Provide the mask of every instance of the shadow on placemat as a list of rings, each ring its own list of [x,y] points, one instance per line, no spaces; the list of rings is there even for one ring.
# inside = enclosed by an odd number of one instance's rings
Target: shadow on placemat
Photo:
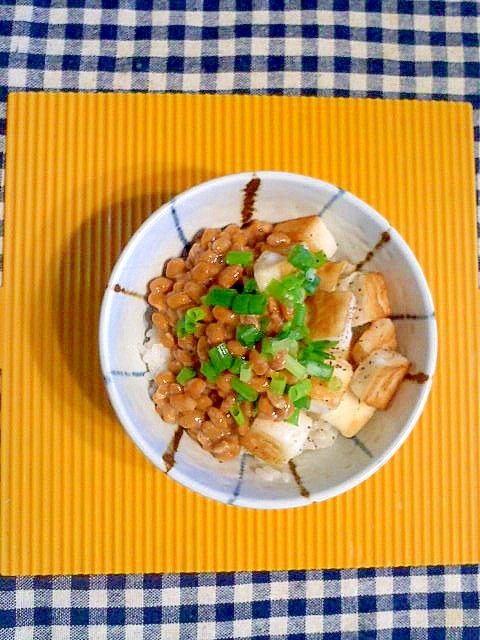
[[[51,332],[31,329],[32,354],[40,367],[47,391],[53,393],[56,406],[62,405],[63,410],[82,411],[87,419],[92,411],[113,416],[102,378],[99,361],[98,344],[98,326],[101,303],[112,268],[131,236],[146,218],[170,197],[166,194],[158,192],[144,194],[112,204],[81,223],[69,237],[61,252],[55,253],[42,279],[43,283],[36,293],[35,305],[48,305],[45,316]],[[107,424],[114,424],[114,420],[106,420]]]

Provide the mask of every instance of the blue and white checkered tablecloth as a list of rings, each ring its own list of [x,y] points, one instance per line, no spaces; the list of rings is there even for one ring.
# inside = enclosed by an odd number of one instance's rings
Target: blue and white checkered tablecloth
[[[474,2],[427,0],[324,0],[159,0],[102,0],[0,0],[0,207],[0,237],[3,231],[3,196],[7,92],[23,90],[236,92],[266,94],[435,99],[472,102],[474,110],[477,186],[480,169],[480,3]],[[14,638],[179,638],[183,639],[238,638],[480,638],[480,566],[448,567],[184,575],[96,576],[33,578],[0,577],[0,640]]]
[[[60,577],[36,578],[4,578],[0,583],[0,640],[35,638],[79,639],[86,638],[94,640],[154,638],[164,640],[282,639],[299,640],[324,638],[397,639],[413,638],[438,640],[475,639],[480,637],[480,570],[475,566],[327,571],[304,571],[253,573]]]

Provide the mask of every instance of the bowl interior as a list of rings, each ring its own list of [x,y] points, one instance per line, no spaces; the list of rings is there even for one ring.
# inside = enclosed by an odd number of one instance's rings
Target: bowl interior
[[[432,299],[419,265],[405,242],[386,220],[358,198],[332,185],[313,178],[278,172],[256,172],[260,182],[255,201],[255,217],[273,222],[313,214],[320,215],[337,240],[340,249],[334,259],[345,258],[356,264],[373,252],[364,269],[382,271],[387,281],[400,349],[411,361],[413,371],[425,373],[429,378],[423,385],[409,380],[404,381],[387,411],[378,411],[368,425],[353,440],[339,437],[331,448],[305,452],[295,460],[296,472],[267,479],[258,472],[258,464],[246,454],[231,462],[219,463],[184,434],[180,439],[169,476],[202,495],[226,503],[255,508],[282,508],[299,506],[333,497],[360,483],[385,463],[405,440],[420,415],[428,395],[436,360],[436,327]],[[164,423],[155,411],[148,390],[149,385],[141,352],[148,323],[145,297],[148,281],[161,273],[166,259],[178,255],[199,229],[206,227],[220,227],[233,222],[240,224],[246,185],[254,174],[246,173],[216,179],[193,188],[169,202],[149,217],[132,238],[120,257],[112,273],[103,301],[100,322],[100,354],[103,373],[110,399],[119,419],[131,437],[148,458],[162,470],[166,470],[177,427]]]

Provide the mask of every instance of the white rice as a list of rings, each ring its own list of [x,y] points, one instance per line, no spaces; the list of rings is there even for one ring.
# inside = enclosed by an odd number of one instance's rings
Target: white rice
[[[151,328],[146,333],[146,340],[143,345],[139,345],[139,350],[141,357],[147,368],[146,376],[148,380],[152,380],[160,373],[167,370],[170,352],[170,350],[159,342],[156,330],[155,328]]]
[[[272,467],[254,458],[254,463],[253,470],[256,475],[262,480],[268,482],[280,482],[289,483],[291,480],[291,474],[287,471],[283,471]]]
[[[318,415],[309,414],[313,421],[307,441],[305,445],[304,450],[308,449],[312,450],[331,447],[336,441],[339,432],[331,425],[327,422],[319,418]]]

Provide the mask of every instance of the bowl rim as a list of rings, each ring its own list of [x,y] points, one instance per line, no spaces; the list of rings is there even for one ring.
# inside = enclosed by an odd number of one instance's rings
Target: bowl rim
[[[240,493],[232,503],[230,494],[226,495],[214,487],[206,486],[174,466],[168,473],[157,464],[155,455],[138,426],[126,410],[121,396],[113,384],[105,384],[110,402],[121,425],[138,448],[157,468],[183,486],[203,496],[224,504],[260,510],[270,510],[303,507],[333,498],[357,487],[374,474],[390,460],[408,438],[419,419],[429,397],[436,368],[438,352],[438,330],[433,299],[424,273],[415,255],[399,232],[376,210],[365,201],[349,191],[342,189],[343,197],[388,231],[400,247],[408,260],[426,303],[433,311],[429,333],[431,347],[427,354],[427,370],[431,372],[409,414],[408,420],[386,449],[363,468],[330,488],[310,493],[309,498],[298,496],[287,498],[243,497]],[[143,237],[170,208],[174,199],[176,207],[183,201],[204,191],[214,189],[218,184],[233,183],[245,183],[254,177],[264,180],[290,180],[308,187],[338,192],[339,188],[334,184],[312,176],[285,171],[259,170],[227,174],[203,181],[188,188],[153,211],[131,236],[117,259],[109,277],[100,308],[98,337],[100,365],[105,383],[109,369],[108,332],[109,306],[113,297],[113,288],[130,257],[140,243]]]

